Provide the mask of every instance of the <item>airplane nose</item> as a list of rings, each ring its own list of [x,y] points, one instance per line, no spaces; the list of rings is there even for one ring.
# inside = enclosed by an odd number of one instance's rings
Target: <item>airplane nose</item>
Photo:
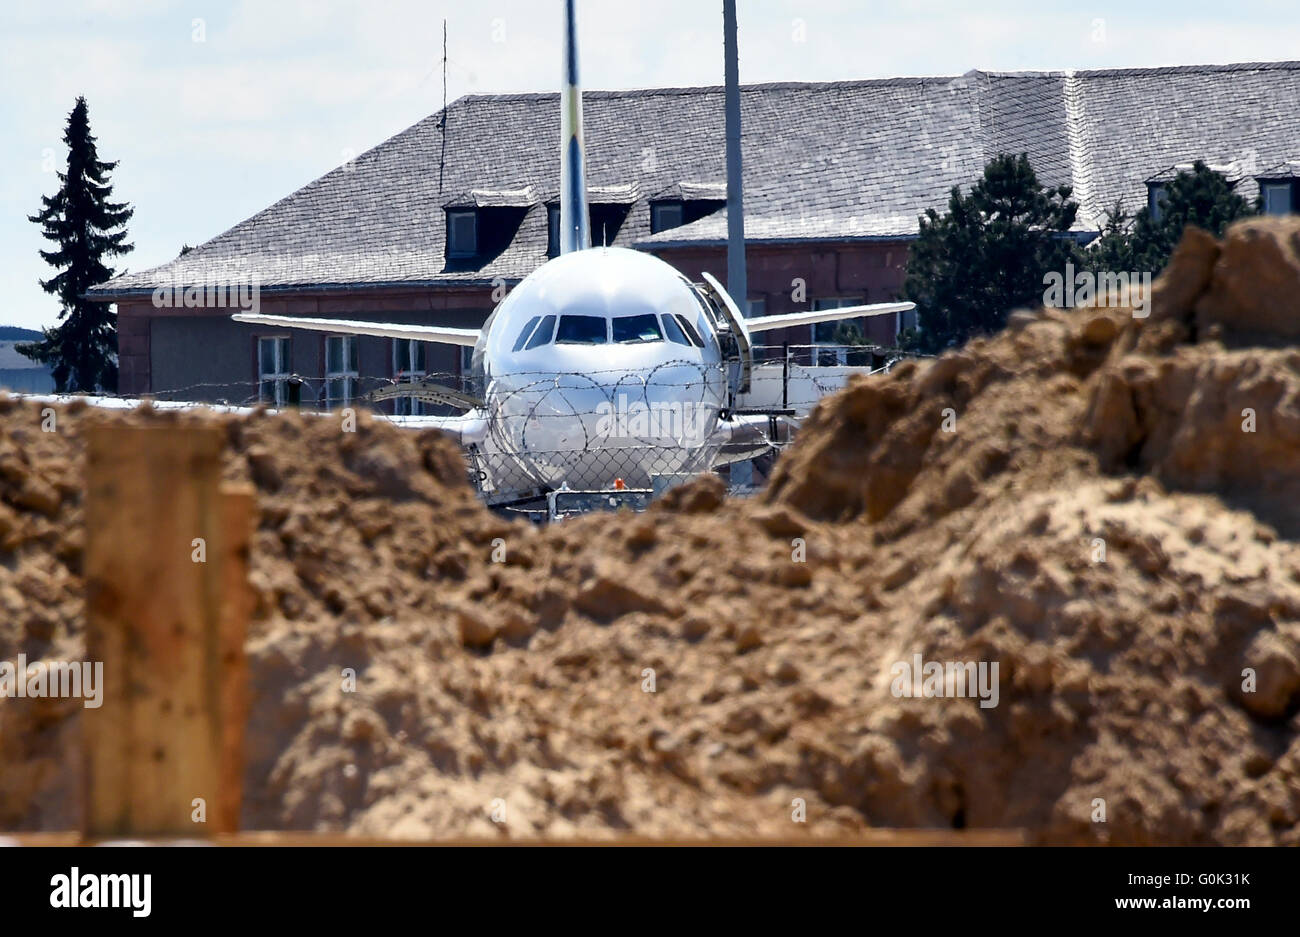
[[[494,431],[506,450],[516,455],[541,485],[580,479],[591,487],[608,487],[617,476],[633,487],[649,487],[651,472],[676,471],[707,444],[720,406],[716,379],[711,383],[708,367],[692,362],[674,361],[650,367],[510,377],[499,381],[490,396],[494,409]]]

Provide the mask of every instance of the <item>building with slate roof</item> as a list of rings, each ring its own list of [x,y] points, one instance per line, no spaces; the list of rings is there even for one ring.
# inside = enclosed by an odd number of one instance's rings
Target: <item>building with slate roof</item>
[[[0,389],[17,392],[41,394],[53,391],[55,384],[50,367],[19,354],[15,345],[42,340],[42,332],[13,326],[0,326]]]
[[[969,187],[997,154],[1027,152],[1042,183],[1070,185],[1080,206],[1075,234],[1090,239],[1117,203],[1132,211],[1156,198],[1170,171],[1199,159],[1222,169],[1249,200],[1263,193],[1270,212],[1300,208],[1300,62],[1016,74],[976,71],[953,77],[753,85],[741,88],[749,302],[759,314],[893,299],[901,286],[909,245],[927,208],[944,209],[953,186]],[[555,254],[559,177],[559,94],[468,95],[166,265],[115,278],[90,292],[119,306],[120,391],[245,402],[291,373],[308,379],[302,400],[325,399],[330,375],[345,397],[355,387],[419,371],[457,372],[465,365],[458,349],[373,338],[328,341],[323,335],[275,333],[231,322],[228,307],[154,303],[155,290],[247,281],[258,283],[261,312],[466,326],[479,326],[501,293]],[[652,251],[696,280],[705,269],[725,280],[726,229],[723,88],[703,87],[584,93],[584,117],[593,242]],[[905,321],[874,319],[863,322],[872,341],[889,344]],[[830,337],[804,327],[766,341],[807,342]]]

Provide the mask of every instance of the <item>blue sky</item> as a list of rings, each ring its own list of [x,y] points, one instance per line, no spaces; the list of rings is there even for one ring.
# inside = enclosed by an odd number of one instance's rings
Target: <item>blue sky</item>
[[[129,229],[137,249],[117,264],[138,271],[172,259],[183,245],[201,243],[441,107],[441,22],[447,18],[449,39],[448,100],[465,93],[555,90],[559,76],[559,0],[372,0],[247,0],[243,2],[147,0],[46,0],[4,4],[0,18],[0,291],[7,298],[0,324],[53,325],[59,307],[35,282],[51,273],[35,252],[46,245],[29,216],[58,184],[50,169],[63,164],[62,128],[77,94],[86,95],[102,158],[118,160],[115,195],[137,209]],[[940,0],[883,3],[845,0],[739,0],[741,80],[747,82],[960,74],[974,68],[1013,70],[1220,63],[1300,58],[1300,13],[1294,0],[1092,2]],[[589,89],[721,83],[721,0],[579,1],[583,84]]]

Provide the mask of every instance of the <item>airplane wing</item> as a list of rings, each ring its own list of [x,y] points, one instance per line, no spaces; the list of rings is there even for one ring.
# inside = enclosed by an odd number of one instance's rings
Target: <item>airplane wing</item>
[[[772,451],[778,444],[789,442],[793,437],[798,421],[788,416],[748,413],[732,413],[728,419],[719,421],[713,441],[721,444],[713,462],[714,466],[748,460]]]
[[[915,308],[915,304],[910,302],[873,304],[776,315],[745,319],[744,324],[750,332],[758,332],[794,326],[911,311]]]
[[[421,341],[436,342],[473,347],[478,341],[481,330],[438,326],[409,325],[326,318],[316,318],[248,313],[238,313],[231,316],[236,321],[251,324],[358,335],[364,335]]]
[[[489,434],[489,421],[482,411],[474,410],[465,414],[450,416],[417,415],[407,416],[396,416],[390,415],[383,417],[396,425],[426,429],[436,429],[452,437],[454,441],[463,448],[483,442]]]

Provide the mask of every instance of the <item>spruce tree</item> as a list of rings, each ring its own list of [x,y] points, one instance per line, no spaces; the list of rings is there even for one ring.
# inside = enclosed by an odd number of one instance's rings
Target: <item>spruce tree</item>
[[[28,219],[42,226],[42,236],[58,246],[53,250],[40,252],[43,259],[60,271],[50,279],[39,281],[45,291],[58,297],[62,307],[59,317],[61,324],[44,332],[43,340],[15,346],[17,351],[34,360],[50,365],[57,391],[116,392],[117,380],[115,315],[108,304],[84,299],[85,290],[112,277],[116,271],[105,264],[105,258],[126,254],[134,248],[126,242],[125,224],[134,214],[128,204],[111,202],[112,189],[107,176],[118,163],[101,161],[90,129],[86,100],[79,96],[68,118],[63,139],[68,148],[66,171],[58,173],[60,188],[53,197],[42,196],[42,211]]]
[[[905,332],[900,343],[906,348],[934,352],[1001,329],[1010,310],[1042,305],[1045,275],[1080,257],[1076,241],[1067,235],[1079,210],[1070,186],[1044,187],[1038,181],[1026,154],[997,156],[987,164],[982,178],[964,195],[957,186],[951,190],[948,212],[941,216],[932,208],[921,218],[919,235],[911,248],[902,297],[917,304],[920,330]]]

